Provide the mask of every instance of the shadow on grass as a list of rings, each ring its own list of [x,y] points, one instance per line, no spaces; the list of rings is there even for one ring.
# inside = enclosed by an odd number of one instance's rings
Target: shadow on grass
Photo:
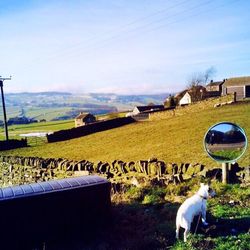
[[[224,236],[237,235],[241,233],[246,233],[249,231],[250,227],[250,215],[249,217],[239,218],[232,218],[234,219],[226,218],[217,218],[211,216],[211,214],[208,218],[209,225],[205,228],[200,222],[199,227],[197,233],[206,234],[204,235],[209,236],[213,238],[220,236]]]
[[[95,223],[85,228],[79,228],[75,231],[74,228],[65,228],[63,233],[59,235],[55,233],[51,238],[45,242],[41,242],[31,245],[25,245],[25,249],[40,250],[75,250],[96,249],[100,250],[111,249],[169,249],[176,243],[175,236],[175,224],[176,214],[180,204],[178,203],[168,203],[166,202],[153,205],[137,203],[129,204],[113,204],[110,215],[107,220]],[[208,214],[207,219],[209,226],[205,227],[200,223],[196,234],[201,234],[207,237],[215,238],[221,236],[225,236],[236,235],[240,233],[247,233],[250,223],[250,217],[238,219],[218,219]],[[197,223],[198,217],[196,217],[192,224],[191,232],[194,233]],[[183,230],[181,230],[180,235],[181,241],[183,238]],[[23,246],[18,249],[24,249]],[[207,244],[207,241],[202,240]]]
[[[109,249],[166,249],[175,243],[175,220],[176,214],[179,204],[175,203],[166,203],[154,205],[135,204],[125,204],[113,205],[109,219],[94,227],[90,224],[89,228],[76,231],[73,230],[69,233],[57,236],[45,242],[40,242],[29,246],[25,245],[25,249],[40,250],[71,250],[98,249],[102,250]]]

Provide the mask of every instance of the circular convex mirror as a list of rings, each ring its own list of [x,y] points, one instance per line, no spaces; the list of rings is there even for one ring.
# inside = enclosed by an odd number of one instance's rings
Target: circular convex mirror
[[[228,122],[222,122],[212,126],[205,135],[204,140],[204,146],[207,153],[210,157],[216,161],[223,163],[236,162],[244,153],[247,147],[247,138],[245,133],[243,129],[239,126],[235,124]]]

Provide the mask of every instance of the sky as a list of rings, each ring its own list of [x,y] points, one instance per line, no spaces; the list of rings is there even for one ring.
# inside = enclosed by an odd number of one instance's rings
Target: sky
[[[174,93],[186,88],[189,77],[196,72],[202,72],[213,66],[216,70],[213,80],[221,80],[232,77],[250,75],[250,1],[241,0],[115,0],[13,0],[0,0],[0,7],[0,75],[5,78],[12,74],[12,81],[4,81],[4,92],[66,91],[76,93],[86,93],[93,92],[125,94],[153,94],[170,92]]]

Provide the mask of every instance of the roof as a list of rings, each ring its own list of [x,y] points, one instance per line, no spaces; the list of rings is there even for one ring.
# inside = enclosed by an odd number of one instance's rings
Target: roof
[[[3,200],[10,200],[23,197],[34,196],[50,193],[52,193],[64,190],[69,190],[79,188],[87,187],[89,186],[103,184],[108,182],[106,179],[98,176],[83,176],[81,177],[74,177],[56,180],[52,180],[45,182],[34,183],[21,185],[22,186],[13,186],[2,188],[0,190],[0,202]]]
[[[205,87],[204,87],[200,85],[197,86],[193,87],[193,89],[191,88],[187,90],[182,91],[181,94],[183,95],[179,95],[178,99],[179,98],[180,101],[187,93],[191,98],[191,99],[195,99],[197,96],[197,92],[201,92],[201,89],[204,95],[207,92]]]
[[[137,109],[141,112],[147,111],[160,109],[164,109],[164,105],[151,105],[147,106],[136,106]]]
[[[250,76],[245,76],[247,77],[238,77],[226,79],[225,84],[225,86],[239,86],[250,85]]]
[[[87,113],[82,113],[82,112],[74,119],[83,119],[87,117],[89,115],[93,116],[91,115],[93,114]]]
[[[188,90],[186,89],[178,93],[173,97],[177,98],[181,98],[185,95]]]
[[[206,85],[206,87],[213,86],[219,86],[225,82],[223,81],[219,81],[215,82],[211,81],[210,83]]]

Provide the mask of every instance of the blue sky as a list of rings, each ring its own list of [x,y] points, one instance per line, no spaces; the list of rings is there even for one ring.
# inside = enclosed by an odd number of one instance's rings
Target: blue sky
[[[216,74],[213,80],[221,80],[228,77],[250,75],[250,18],[249,13],[250,1],[240,0],[189,0],[105,0],[73,0],[69,1],[47,0],[11,0],[1,0],[0,5],[0,28],[1,32],[0,47],[0,75],[5,76],[13,75],[12,81],[5,82],[5,92],[38,91],[102,92],[125,94],[145,94],[180,91],[186,87],[188,79],[193,72],[203,71],[212,66],[216,68]]]

